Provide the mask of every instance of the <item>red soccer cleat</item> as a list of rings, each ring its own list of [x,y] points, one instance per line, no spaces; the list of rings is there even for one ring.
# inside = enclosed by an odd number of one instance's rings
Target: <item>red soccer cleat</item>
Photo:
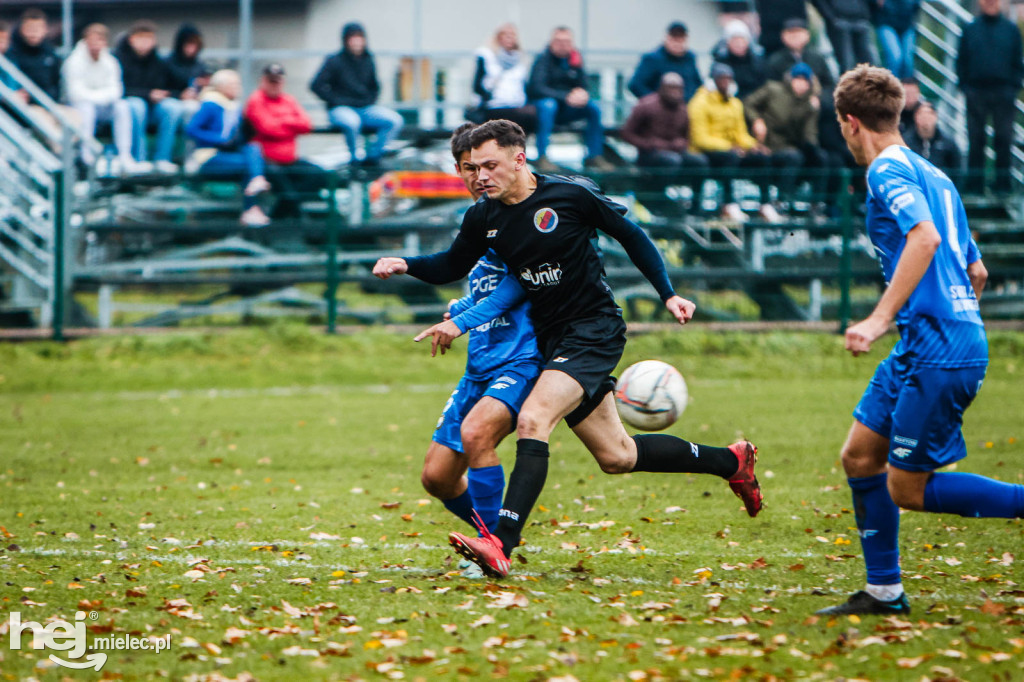
[[[737,457],[739,466],[735,474],[728,479],[729,486],[735,494],[743,500],[747,512],[750,517],[755,517],[763,507],[763,494],[754,471],[757,449],[750,441],[740,441],[728,447]]]
[[[480,532],[480,537],[470,537],[458,532],[450,532],[449,537],[449,543],[456,551],[466,559],[476,564],[487,575],[494,578],[502,578],[507,577],[511,567],[510,559],[504,555],[501,541],[496,536],[492,534],[482,522],[478,520],[477,525]]]

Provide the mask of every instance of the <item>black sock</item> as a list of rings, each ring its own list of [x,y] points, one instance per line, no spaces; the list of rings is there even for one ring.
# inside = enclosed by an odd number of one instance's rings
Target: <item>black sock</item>
[[[532,439],[520,439],[517,443],[517,452],[516,461],[509,478],[504,503],[500,511],[495,535],[501,540],[505,556],[510,557],[512,552],[518,545],[529,514],[536,502],[545,484],[549,460],[549,443]]]
[[[731,477],[738,469],[738,458],[732,451],[726,448],[695,444],[671,435],[659,434],[645,434],[632,437],[637,446],[637,459],[633,471],[680,473],[679,472],[712,474],[725,478]]]

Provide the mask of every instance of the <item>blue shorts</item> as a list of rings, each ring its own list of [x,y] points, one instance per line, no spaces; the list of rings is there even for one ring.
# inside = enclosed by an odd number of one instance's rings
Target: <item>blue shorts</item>
[[[878,367],[853,414],[858,421],[890,441],[889,464],[902,470],[923,472],[936,470],[966,457],[966,447],[961,431],[963,414],[980,389],[986,372],[986,367],[948,368],[913,367],[891,354]]]
[[[503,367],[486,380],[474,380],[464,376],[450,396],[435,429],[432,440],[458,452],[463,452],[460,430],[464,419],[481,398],[486,396],[499,400],[507,406],[511,415],[514,427],[518,413],[533,387],[541,370],[538,360],[528,360]]]

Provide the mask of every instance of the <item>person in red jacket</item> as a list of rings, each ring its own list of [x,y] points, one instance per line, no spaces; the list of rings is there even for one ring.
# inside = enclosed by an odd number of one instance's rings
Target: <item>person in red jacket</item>
[[[284,91],[286,73],[282,65],[274,63],[264,68],[258,90],[254,92],[245,106],[244,115],[250,129],[253,141],[259,144],[268,163],[267,173],[276,188],[280,189],[278,202],[273,211],[273,218],[294,217],[298,215],[297,191],[311,187],[322,172],[319,167],[298,157],[297,137],[313,132],[310,118],[296,99]]]

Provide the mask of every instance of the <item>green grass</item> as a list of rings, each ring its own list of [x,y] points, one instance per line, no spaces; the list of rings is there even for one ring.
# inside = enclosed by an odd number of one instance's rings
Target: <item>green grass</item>
[[[434,359],[404,338],[377,333],[341,338],[320,337],[301,327],[275,326],[223,334],[125,338],[0,346],[0,549],[0,611],[21,611],[23,620],[72,619],[77,609],[97,612],[96,630],[172,637],[170,653],[112,652],[103,673],[138,679],[250,673],[259,679],[562,679],[595,680],[662,679],[1021,679],[1024,675],[1023,523],[909,513],[903,516],[903,571],[915,611],[908,619],[815,619],[811,614],[863,585],[864,569],[837,454],[854,405],[884,349],[856,360],[844,355],[837,336],[709,334],[696,329],[631,339],[624,363],[657,356],[681,368],[693,400],[672,433],[703,442],[726,443],[741,435],[759,444],[767,508],[750,520],[722,481],[708,477],[641,474],[607,477],[564,426],[554,434],[551,471],[510,580],[470,581],[459,577],[445,535],[460,526],[419,484],[420,463],[440,408],[461,371],[464,353]],[[959,468],[1020,482],[1022,335],[993,334],[990,374],[965,426],[970,456]],[[46,651],[10,651],[5,633],[0,636],[0,679],[96,679],[100,674],[42,667]],[[509,466],[515,449],[508,441],[498,452]],[[186,599],[197,619],[175,605]]]

